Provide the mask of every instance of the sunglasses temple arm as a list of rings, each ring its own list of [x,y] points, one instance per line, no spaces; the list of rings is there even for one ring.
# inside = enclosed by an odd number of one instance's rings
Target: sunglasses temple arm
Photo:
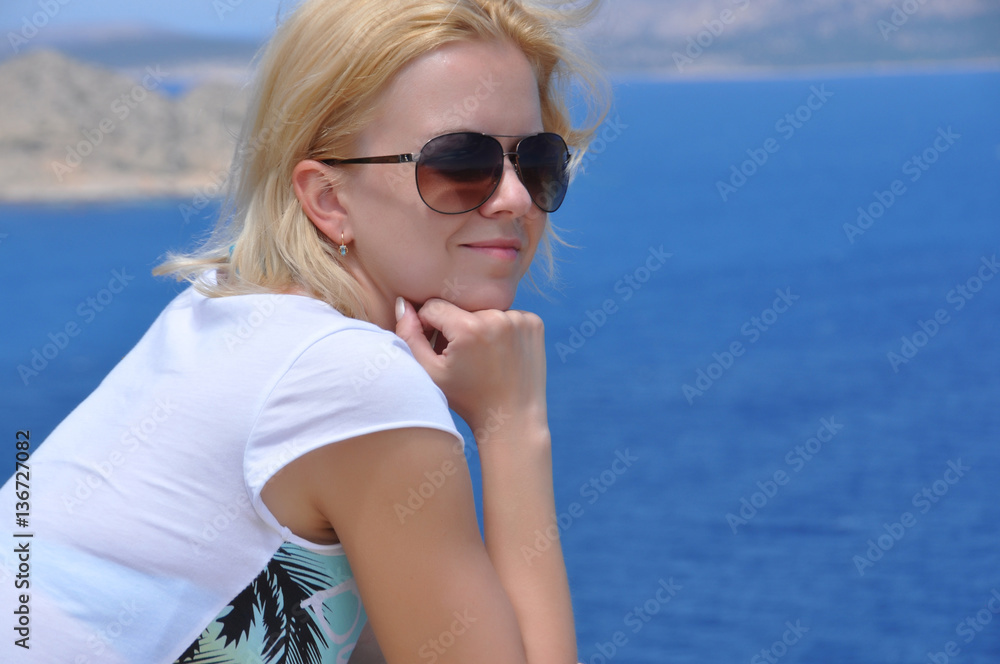
[[[344,159],[334,159],[322,160],[322,162],[328,165],[351,164],[379,164],[402,163],[410,163],[415,161],[415,155],[411,154],[393,155],[360,158]]]

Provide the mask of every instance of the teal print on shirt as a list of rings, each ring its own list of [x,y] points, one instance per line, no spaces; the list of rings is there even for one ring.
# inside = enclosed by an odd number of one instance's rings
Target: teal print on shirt
[[[219,615],[174,663],[182,664],[343,664],[347,662],[367,619],[352,573],[344,555],[329,556],[312,552],[294,544],[285,543],[275,554],[263,571],[221,611]]]

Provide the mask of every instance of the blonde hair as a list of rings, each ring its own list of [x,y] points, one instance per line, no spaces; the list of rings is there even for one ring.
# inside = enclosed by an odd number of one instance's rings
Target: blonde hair
[[[579,163],[593,132],[607,113],[606,84],[577,48],[568,41],[568,28],[577,27],[592,15],[598,0],[578,6],[565,2],[542,3],[514,0],[306,0],[284,21],[262,54],[249,112],[236,151],[227,199],[214,233],[198,251],[187,255],[170,254],[153,272],[190,281],[208,297],[302,289],[351,317],[368,319],[360,285],[338,260],[338,249],[310,222],[296,197],[291,178],[295,165],[305,159],[351,158],[354,140],[371,120],[379,95],[403,67],[423,54],[450,42],[480,40],[508,41],[521,49],[537,75],[544,130],[562,134],[574,152],[574,163]],[[581,84],[580,95],[590,110],[584,128],[573,128],[567,102],[573,84]],[[558,239],[549,225],[540,250],[548,277],[553,275],[552,239]],[[217,280],[204,278],[217,269]]]

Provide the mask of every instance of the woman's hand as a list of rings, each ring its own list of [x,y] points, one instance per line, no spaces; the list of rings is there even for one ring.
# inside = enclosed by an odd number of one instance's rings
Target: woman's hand
[[[575,630],[567,576],[558,537],[548,543],[544,556],[525,558],[525,552],[542,532],[548,532],[556,521],[551,454],[546,405],[546,373],[543,321],[529,312],[489,310],[468,312],[442,299],[430,299],[417,311],[405,300],[397,310],[397,334],[406,341],[415,356],[447,398],[452,408],[468,423],[477,440],[482,472],[483,534],[488,557],[513,608],[528,663],[576,662]],[[437,336],[436,348],[443,348],[439,354],[427,338]]]
[[[410,303],[400,298],[397,302],[397,333],[409,346],[415,357],[446,396],[451,407],[467,422],[474,432],[485,425],[489,430],[512,423],[504,420],[517,417],[518,428],[539,426],[547,428],[546,395],[546,371],[543,322],[531,312],[490,310],[468,312],[442,299],[429,299],[417,313]],[[432,346],[427,335],[437,330],[447,343],[440,355]],[[439,347],[445,342],[438,340]]]

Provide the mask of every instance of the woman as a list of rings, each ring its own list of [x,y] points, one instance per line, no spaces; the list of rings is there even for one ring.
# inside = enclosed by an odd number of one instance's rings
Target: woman
[[[193,256],[174,256],[157,270],[193,281],[92,395],[65,420],[30,460],[38,481],[32,504],[31,650],[9,646],[17,662],[345,662],[368,629],[388,662],[576,663],[574,626],[565,569],[557,537],[538,544],[555,519],[546,401],[543,328],[537,316],[509,309],[539,245],[547,255],[548,214],[561,204],[568,177],[568,143],[582,149],[587,133],[571,129],[558,78],[581,70],[557,37],[560,13],[508,0],[308,0],[283,23],[263,57],[254,104],[237,156],[235,206],[205,249]],[[463,443],[448,413],[449,405],[475,431],[481,457],[485,538],[480,537]],[[14,506],[11,482],[3,488],[3,510]]]

